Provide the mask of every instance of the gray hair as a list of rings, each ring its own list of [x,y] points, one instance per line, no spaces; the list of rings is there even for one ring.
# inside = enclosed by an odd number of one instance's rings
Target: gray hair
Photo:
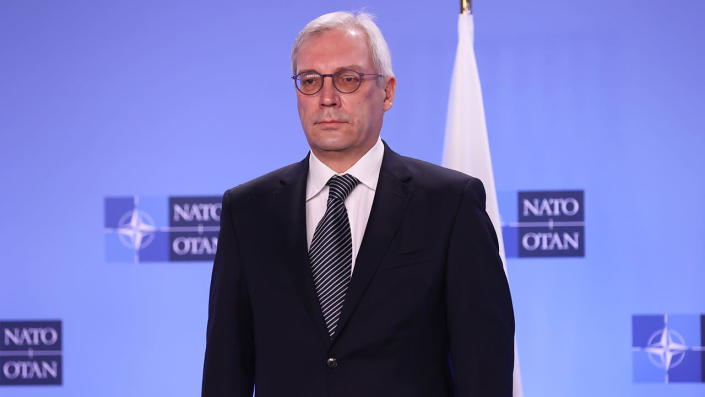
[[[387,44],[380,30],[373,20],[373,15],[363,12],[359,12],[356,14],[349,12],[339,11],[322,15],[308,23],[299,33],[295,40],[291,55],[292,67],[293,75],[297,72],[296,68],[297,56],[298,52],[304,41],[314,35],[328,30],[341,29],[356,29],[365,33],[367,37],[367,44],[371,51],[374,65],[377,73],[389,77],[395,77],[392,68],[391,55]]]

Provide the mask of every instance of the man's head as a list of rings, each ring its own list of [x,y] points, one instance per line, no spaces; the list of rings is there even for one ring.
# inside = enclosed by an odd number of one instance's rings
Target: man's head
[[[345,12],[335,12],[315,18],[301,31],[295,41],[292,53],[292,68],[294,76],[299,76],[298,83],[318,86],[316,82],[320,75],[337,74],[337,89],[332,77],[323,77],[323,84],[320,90],[297,90],[297,102],[302,125],[311,149],[323,161],[333,162],[349,167],[370,149],[377,140],[381,129],[384,112],[392,107],[396,83],[391,66],[391,57],[385,40],[369,14],[361,13],[356,15]],[[346,92],[356,86],[355,77],[361,79],[359,87],[352,92]],[[354,72],[365,74],[362,78]],[[343,75],[344,70],[351,73]],[[352,82],[352,86],[343,86]]]

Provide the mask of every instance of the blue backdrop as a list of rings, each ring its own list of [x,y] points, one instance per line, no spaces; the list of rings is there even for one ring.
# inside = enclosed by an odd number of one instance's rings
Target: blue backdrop
[[[394,1],[198,2],[158,1],[5,1],[0,4],[0,241],[0,321],[61,321],[61,386],[1,386],[0,396],[194,396],[200,389],[211,263],[207,261],[112,262],[106,253],[106,198],[136,196],[164,200],[176,196],[217,196],[226,189],[305,156],[307,147],[298,118],[288,56],[295,36],[308,20],[328,11],[366,7],[375,14],[391,48],[398,85],[394,108],[387,114],[382,135],[395,151],[440,164],[448,94],[456,43],[458,2]],[[526,396],[705,396],[703,378],[676,385],[655,378],[644,383],[640,333],[653,336],[644,319],[672,314],[691,319],[705,312],[705,221],[699,208],[705,200],[705,105],[704,2],[679,0],[653,5],[643,1],[478,0],[475,7],[476,45],[499,200],[523,191],[584,190],[585,257],[543,258],[510,258],[507,265],[515,306],[519,352]],[[680,332],[693,358],[705,341],[697,340],[698,330]]]

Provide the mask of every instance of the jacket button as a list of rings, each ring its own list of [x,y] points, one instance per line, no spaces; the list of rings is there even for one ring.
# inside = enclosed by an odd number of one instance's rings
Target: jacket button
[[[332,358],[328,358],[326,364],[329,368],[336,368],[338,365],[336,358],[330,357]]]

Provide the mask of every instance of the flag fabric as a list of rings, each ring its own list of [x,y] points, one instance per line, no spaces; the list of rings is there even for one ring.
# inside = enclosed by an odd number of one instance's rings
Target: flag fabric
[[[474,33],[473,16],[469,13],[461,13],[458,22],[458,43],[449,99],[444,146],[443,163],[445,167],[460,171],[478,178],[483,182],[486,192],[486,210],[494,226],[498,238],[500,255],[506,274],[506,261],[499,213],[483,105],[481,89],[474,50]],[[515,353],[513,397],[523,397],[517,349],[515,340]]]

